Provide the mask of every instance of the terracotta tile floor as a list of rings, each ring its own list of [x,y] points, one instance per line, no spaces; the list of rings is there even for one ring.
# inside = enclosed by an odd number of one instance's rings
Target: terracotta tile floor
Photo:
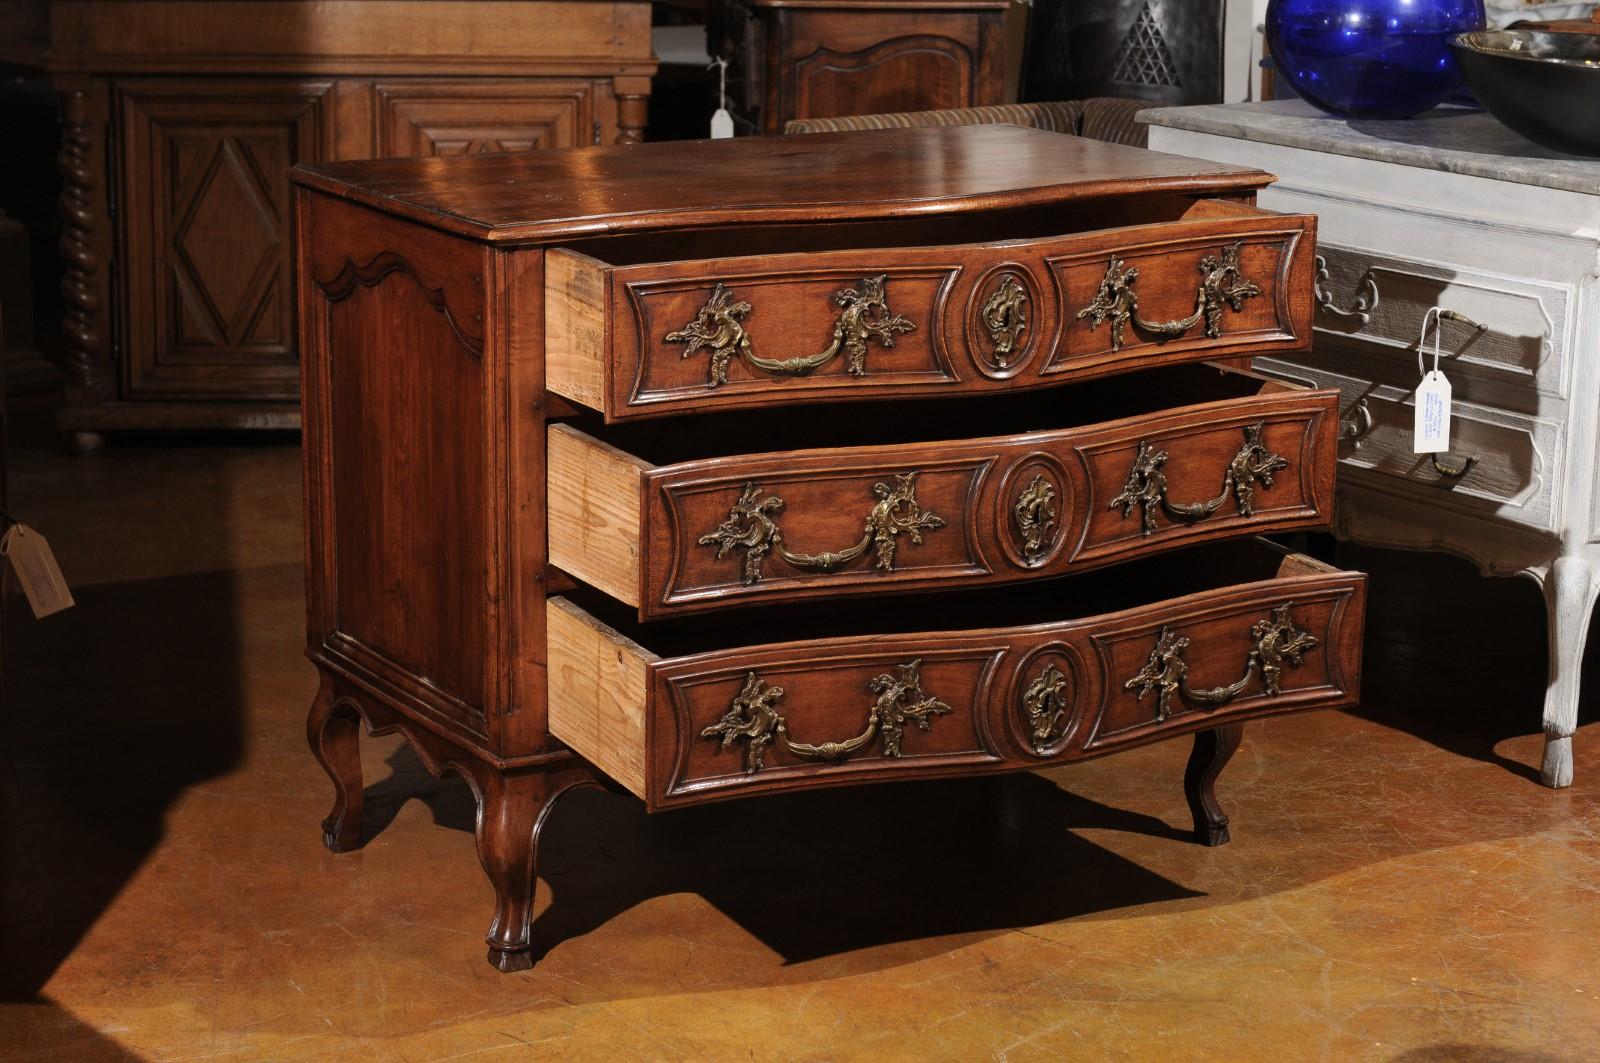
[[[777,798],[646,817],[632,800],[584,792],[560,807],[547,841],[536,930],[549,953],[532,972],[501,977],[482,961],[490,894],[475,860],[465,788],[431,780],[395,738],[366,741],[370,844],[336,857],[318,843],[330,787],[304,747],[302,720],[315,680],[303,657],[297,452],[289,444],[216,448],[119,447],[88,459],[13,453],[12,508],[48,532],[78,593],[78,609],[37,624],[11,603],[0,793],[0,1060],[590,1059],[611,1060],[1592,1060],[1600,1058],[1600,725],[1579,732],[1576,787],[1558,794],[1533,782],[1544,653],[1542,608],[1530,583],[1482,580],[1450,558],[1345,549],[1341,560],[1375,572],[1366,707],[1255,724],[1218,788],[1235,824],[1233,845],[1210,851],[1184,840],[1183,742],[1037,775]]]

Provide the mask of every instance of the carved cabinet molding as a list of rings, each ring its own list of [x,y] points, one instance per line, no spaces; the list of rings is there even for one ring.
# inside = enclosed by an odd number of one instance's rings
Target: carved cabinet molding
[[[708,32],[712,53],[729,59],[729,90],[736,123],[751,131],[778,135],[792,119],[981,106],[1002,103],[1005,95],[1004,43],[1007,0],[951,0],[927,5],[893,0],[712,0],[708,14]]]
[[[63,102],[62,192],[67,394],[57,422],[87,448],[98,444],[102,430],[150,428],[295,428],[301,422],[290,170],[296,164],[383,157],[511,152],[641,140],[653,60],[648,5],[640,0],[503,0],[445,5],[412,0],[248,0],[213,5],[169,0],[60,0],[52,5],[51,70]]]

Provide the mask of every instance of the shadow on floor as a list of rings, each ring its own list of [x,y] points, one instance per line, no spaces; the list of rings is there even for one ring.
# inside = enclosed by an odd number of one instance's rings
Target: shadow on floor
[[[168,809],[185,788],[228,771],[242,753],[234,575],[213,573],[76,588],[77,607],[35,622],[18,594],[7,600],[6,692],[0,719],[0,1001],[31,1001],[157,845]]]
[[[1545,606],[1539,586],[1527,578],[1485,577],[1467,561],[1443,554],[1380,549],[1341,542],[1330,551],[1330,539],[1312,542],[1315,552],[1331,554],[1340,566],[1367,572],[1370,577],[1363,673],[1363,703],[1353,714],[1408,733],[1455,754],[1501,766],[1514,775],[1538,782],[1538,766],[1509,760],[1496,751],[1505,739],[1540,732],[1547,675],[1548,645]],[[1596,718],[1600,697],[1600,635],[1593,618],[1583,667],[1580,724]]]
[[[1025,774],[839,789],[762,797],[757,817],[751,801],[736,801],[648,816],[637,800],[586,789],[564,796],[542,839],[539,873],[553,900],[534,923],[534,956],[591,931],[650,899],[677,893],[698,894],[792,964],[898,942],[1047,924],[1082,915],[1201,895],[1078,836],[1075,831],[1096,827],[1187,841],[1190,830],[1068,793],[1041,776]],[[367,788],[367,838],[374,837],[412,796],[427,804],[437,825],[470,833],[476,811],[468,788],[457,779],[433,780],[405,745],[387,758],[393,774]]]

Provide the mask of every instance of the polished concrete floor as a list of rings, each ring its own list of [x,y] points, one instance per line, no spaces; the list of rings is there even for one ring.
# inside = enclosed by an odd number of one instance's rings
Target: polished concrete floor
[[[1220,784],[1235,842],[1212,851],[1186,841],[1181,742],[1038,775],[775,798],[647,817],[634,800],[586,792],[562,804],[547,839],[535,933],[547,954],[531,972],[499,976],[482,961],[490,892],[474,858],[470,801],[461,783],[432,781],[396,738],[365,741],[370,841],[361,852],[334,857],[318,841],[331,790],[304,746],[302,719],[316,684],[303,656],[297,453],[282,444],[204,448],[121,446],[82,460],[28,450],[12,453],[12,509],[50,535],[80,605],[41,623],[10,602],[0,775],[0,1061],[593,1059],[600,1060],[1280,1060],[1532,1061],[1600,1059],[1600,726],[1589,721],[1576,738],[1577,786],[1553,793],[1535,782],[1544,646],[1542,607],[1531,583],[1483,580],[1450,558],[1345,549],[1341,560],[1374,572],[1365,707],[1255,724]]]

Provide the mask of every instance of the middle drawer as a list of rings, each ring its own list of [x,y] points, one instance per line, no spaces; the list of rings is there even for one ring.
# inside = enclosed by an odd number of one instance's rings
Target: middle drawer
[[[1216,366],[1189,366],[986,406],[968,399],[958,407],[921,404],[841,416],[822,433],[813,419],[776,425],[770,415],[740,415],[629,427],[600,439],[576,426],[556,423],[549,428],[548,508],[550,563],[635,608],[642,619],[759,602],[1013,582],[1108,564],[1201,540],[1322,526],[1328,522],[1335,465],[1338,391],[1310,389]],[[928,442],[929,429],[955,423],[974,436]],[[855,445],[812,450],[795,445],[810,428],[812,436]],[[1047,425],[1031,431],[987,435],[984,428]],[[727,454],[744,441],[760,452]],[[1172,409],[1174,394],[1190,403]]]

